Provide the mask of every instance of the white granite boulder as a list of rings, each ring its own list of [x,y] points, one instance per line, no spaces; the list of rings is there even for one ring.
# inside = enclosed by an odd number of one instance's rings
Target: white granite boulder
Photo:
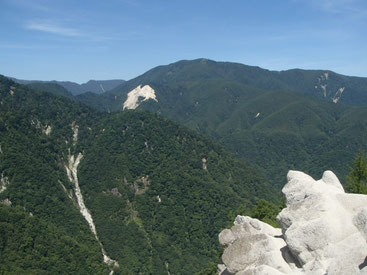
[[[317,274],[321,275],[367,274],[367,195],[346,194],[335,174],[330,171],[324,172],[322,179],[316,181],[311,177],[301,172],[290,170],[287,176],[288,182],[282,190],[286,197],[287,205],[278,216],[278,220],[281,225],[282,229],[276,229],[260,221],[249,217],[237,216],[233,228],[223,230],[219,235],[219,240],[224,249],[222,257],[223,264],[220,270],[220,274],[236,274],[240,275],[265,274]]]
[[[285,242],[282,237],[281,229],[277,229],[256,219],[242,216],[237,216],[233,228],[223,230],[219,235],[219,240],[221,244],[225,249],[222,258],[225,268],[221,274],[281,274],[285,273],[288,274],[292,271],[291,262],[293,262],[292,256],[290,255]]]

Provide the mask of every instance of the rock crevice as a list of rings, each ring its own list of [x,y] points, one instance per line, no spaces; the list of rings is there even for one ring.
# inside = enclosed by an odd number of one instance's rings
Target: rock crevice
[[[236,274],[240,275],[261,274],[327,274],[331,275],[354,274],[367,274],[366,260],[367,254],[367,195],[347,194],[333,172],[329,171],[324,172],[322,179],[316,181],[311,177],[301,172],[290,170],[287,176],[288,182],[282,190],[286,198],[287,207],[281,211],[277,218],[281,226],[281,230],[255,219],[238,215],[232,228],[223,230],[219,235],[219,240],[224,249],[222,257],[223,265],[219,265],[219,274]]]

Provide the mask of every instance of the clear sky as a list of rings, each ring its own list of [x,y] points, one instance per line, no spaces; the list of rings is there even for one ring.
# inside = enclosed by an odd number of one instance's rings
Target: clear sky
[[[131,79],[158,65],[168,64],[184,59],[208,58],[219,61],[231,61],[276,70],[283,70],[293,68],[316,69],[329,69],[343,74],[367,77],[367,0],[165,0],[0,0],[0,74],[24,79],[86,81],[90,79]]]

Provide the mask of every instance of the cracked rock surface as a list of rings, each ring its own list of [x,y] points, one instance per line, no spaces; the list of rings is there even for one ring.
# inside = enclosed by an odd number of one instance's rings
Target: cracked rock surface
[[[288,182],[282,190],[286,198],[287,206],[277,217],[282,229],[278,229],[251,217],[237,216],[233,228],[223,230],[219,235],[219,240],[224,249],[222,257],[223,264],[218,266],[219,274],[253,275],[258,274],[318,274],[322,275],[367,274],[367,195],[347,194],[333,172],[325,171],[322,178],[317,181],[303,172],[295,171],[289,171],[287,176]]]

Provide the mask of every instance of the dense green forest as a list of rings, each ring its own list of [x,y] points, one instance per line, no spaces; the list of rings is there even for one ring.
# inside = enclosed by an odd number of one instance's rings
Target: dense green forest
[[[294,70],[282,72],[274,72],[233,63],[221,63],[200,59],[158,67],[102,95],[87,93],[73,97],[71,93],[57,83],[32,83],[24,86],[0,76],[0,233],[0,273],[50,274],[59,272],[78,274],[105,274],[113,269],[116,274],[212,274],[222,252],[216,239],[219,232],[233,222],[237,214],[250,215],[276,226],[276,215],[284,206],[280,193],[288,169],[301,170],[317,178],[326,170],[333,170],[350,192],[365,192],[367,174],[365,154],[356,155],[367,147],[367,107],[348,106],[344,104],[365,104],[363,89],[365,79],[344,77],[331,72]],[[82,158],[77,170],[77,178],[85,204],[94,222],[98,238],[93,235],[87,222],[80,212],[75,183],[69,180],[66,170],[71,158],[80,154]],[[128,92],[141,84],[149,84],[155,91],[158,101],[145,101],[135,110],[120,112]],[[103,263],[102,249],[120,265],[114,267]],[[346,92],[334,105],[335,95],[330,92],[345,86]],[[319,86],[328,84],[330,94],[323,95]]]
[[[365,151],[361,151],[357,156],[354,161],[352,166],[350,167],[350,171],[347,177],[347,183],[346,190],[351,193],[366,194],[367,194],[367,158],[366,153]]]
[[[14,82],[25,85],[31,86],[32,88],[36,87],[42,90],[46,88],[48,89],[48,92],[57,91],[66,91],[70,95],[78,95],[89,92],[95,94],[100,94],[113,89],[120,85],[120,84],[124,83],[124,80],[89,80],[88,82],[80,84],[74,82],[68,81],[56,81],[28,80],[24,80],[13,78],[11,78]],[[60,95],[66,95],[64,92]]]
[[[33,274],[63,273],[68,274],[106,274],[111,267],[104,264],[100,246],[79,211],[73,183],[69,181],[65,168],[71,155],[83,154],[77,174],[81,191],[95,224],[99,240],[109,257],[117,261],[120,268],[114,268],[116,274],[192,274],[212,267],[218,261],[221,252],[217,239],[218,233],[232,222],[239,209],[251,210],[261,198],[276,203],[279,195],[256,167],[242,159],[238,159],[220,145],[156,114],[134,111],[108,114],[96,111],[82,104],[64,97],[26,87],[0,77],[0,172],[1,176],[0,209],[1,251],[0,271]]]
[[[114,111],[121,111],[128,92],[140,85],[149,85],[154,89],[158,101],[149,100],[142,102],[138,109],[145,110],[160,114],[216,140],[238,156],[248,160],[260,167],[271,183],[279,188],[284,184],[284,177],[289,169],[302,170],[318,179],[324,170],[333,170],[345,185],[348,171],[347,163],[351,163],[354,157],[359,151],[367,148],[367,121],[366,117],[367,107],[353,105],[367,105],[366,79],[342,76],[328,71],[317,71],[295,70],[277,72],[235,63],[219,62],[203,59],[190,61],[182,61],[165,66],[159,66],[134,79],[128,81],[111,91],[99,96],[86,94],[77,97],[76,99],[103,110]],[[337,104],[333,102],[336,90],[344,87],[344,91]],[[320,85],[328,89],[325,97]]]
[[[1,105],[0,118],[0,170],[2,185],[7,188],[0,193],[1,208],[0,223],[1,236],[0,249],[1,253],[0,262],[0,273],[23,274],[50,274],[60,270],[66,273],[84,274],[88,273],[105,274],[109,269],[103,264],[99,246],[90,232],[87,224],[82,220],[78,210],[74,207],[72,201],[68,200],[61,187],[60,182],[69,185],[61,162],[66,148],[65,140],[61,136],[68,136],[71,131],[68,125],[63,125],[68,116],[71,117],[81,110],[79,105],[65,104],[67,100],[44,93],[30,94],[31,91],[4,78],[0,78]],[[53,137],[44,134],[45,126],[53,122],[54,129],[52,133]]]
[[[183,101],[181,106],[186,106],[187,100],[194,98],[194,93],[191,89],[197,90],[199,85],[205,94],[209,90],[215,93],[224,85],[237,85],[239,92],[244,93],[250,88],[265,91],[285,91],[308,96],[323,100],[327,102],[336,102],[351,105],[367,105],[367,78],[346,76],[325,70],[307,70],[295,69],[283,71],[272,71],[254,66],[249,66],[237,63],[225,62],[218,62],[206,59],[197,59],[195,60],[183,60],[167,65],[158,66],[137,77],[122,84],[104,94],[99,96],[94,96],[96,100],[91,103],[96,107],[104,107],[108,102],[108,107],[112,110],[120,110],[122,106],[121,101],[125,99],[127,93],[139,85],[144,85],[149,84],[159,92],[168,97],[160,99],[171,103],[175,100]],[[220,86],[208,86],[208,82],[216,81]],[[344,88],[340,96],[340,88]]]

